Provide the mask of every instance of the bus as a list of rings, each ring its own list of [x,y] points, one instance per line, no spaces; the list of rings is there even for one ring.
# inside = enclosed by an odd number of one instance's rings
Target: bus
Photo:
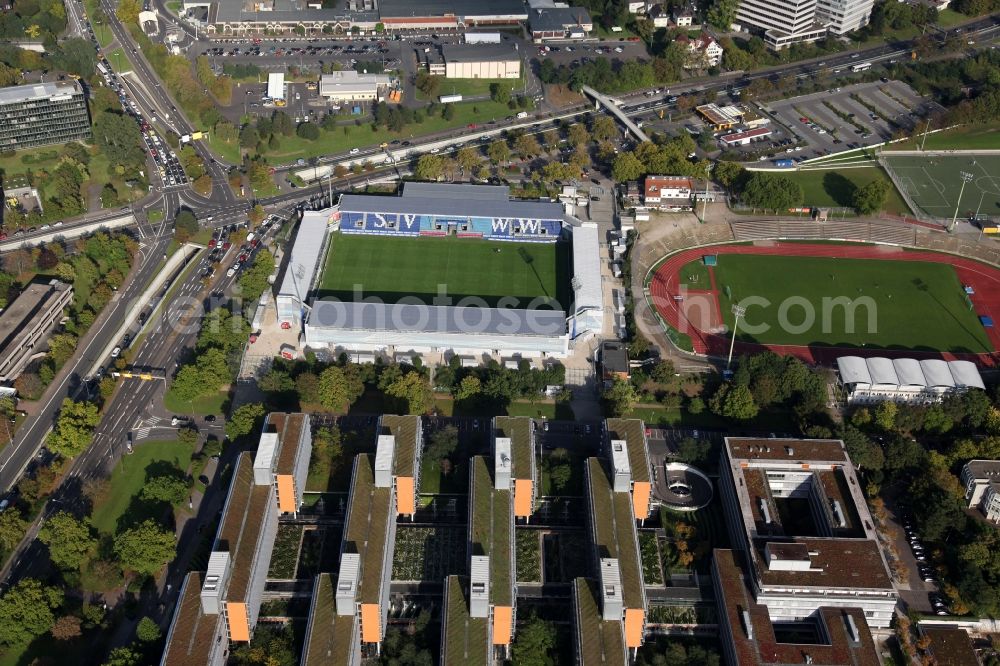
[[[851,71],[855,73],[869,70],[873,64],[870,62],[866,62],[864,63],[859,63],[851,66]]]

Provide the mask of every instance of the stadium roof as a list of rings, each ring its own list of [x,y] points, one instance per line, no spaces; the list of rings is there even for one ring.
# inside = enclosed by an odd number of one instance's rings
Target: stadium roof
[[[614,493],[606,471],[599,459],[590,457],[587,461],[587,473],[591,521],[594,544],[598,549],[600,558],[617,558],[619,562],[625,607],[631,609],[645,609],[645,590],[640,565],[634,515],[630,494],[626,492]]]
[[[513,573],[512,569],[513,547],[513,519],[511,493],[507,490],[495,490],[487,463],[481,455],[472,459],[473,472],[470,525],[472,548],[472,554],[490,556],[490,602],[496,606],[511,606],[513,602]]]
[[[838,370],[842,383],[848,384],[937,387],[971,387],[985,389],[982,378],[975,364],[969,361],[946,361],[939,359],[927,359],[918,361],[914,359],[889,359],[881,357],[862,358],[855,356],[838,357]]]
[[[327,209],[322,211],[304,211],[296,236],[278,293],[278,297],[286,296],[295,299],[300,303],[306,303],[309,291],[315,278],[326,235],[327,227],[331,211]]]
[[[458,184],[420,184],[422,187],[410,188],[415,183],[408,183],[399,197],[350,194],[342,194],[339,207],[341,212],[374,213],[390,213],[408,215],[425,215],[448,216],[461,218],[490,217],[555,220],[563,220],[563,206],[557,202],[522,201],[509,199],[507,188],[497,188],[493,186]]]
[[[573,272],[574,278],[574,307],[576,313],[587,310],[601,310],[603,306],[603,288],[601,274],[601,254],[599,244],[599,233],[597,224],[592,222],[585,222],[572,226]]]
[[[483,308],[467,306],[442,306],[399,303],[393,304],[318,300],[313,302],[309,322],[311,326],[350,330],[485,335],[512,335],[549,337],[563,335],[566,329],[566,315],[562,311],[534,309]]]

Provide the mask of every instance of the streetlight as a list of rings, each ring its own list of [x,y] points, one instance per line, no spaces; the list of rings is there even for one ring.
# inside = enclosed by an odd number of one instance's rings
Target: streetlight
[[[744,306],[734,304],[732,307],[732,312],[735,318],[733,331],[729,353],[727,361],[726,370],[727,376],[730,371],[730,368],[734,347],[738,326],[738,322],[740,317],[745,315],[746,309]]]
[[[958,213],[966,184],[974,178],[973,174],[962,171],[960,175],[962,179],[962,183],[954,214],[950,226],[948,227],[948,231],[952,231],[956,223]]]

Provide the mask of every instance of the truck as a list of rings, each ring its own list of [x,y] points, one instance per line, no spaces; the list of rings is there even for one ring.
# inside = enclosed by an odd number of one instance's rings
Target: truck
[[[107,77],[109,72],[107,68],[103,63],[99,62],[97,64],[98,71],[99,70],[103,76]]]
[[[463,96],[458,94],[451,95],[443,95],[439,97],[439,102],[443,104],[458,102],[460,102],[463,100]]]
[[[795,163],[793,159],[777,159],[772,162],[774,166],[778,167],[787,168],[793,167]]]

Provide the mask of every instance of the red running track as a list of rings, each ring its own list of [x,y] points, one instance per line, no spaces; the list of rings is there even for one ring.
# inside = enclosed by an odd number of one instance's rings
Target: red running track
[[[976,293],[971,296],[977,314],[988,315],[1000,325],[1000,270],[978,261],[957,256],[927,251],[906,251],[894,246],[828,245],[765,242],[759,245],[727,245],[685,250],[670,256],[655,271],[649,286],[654,305],[659,314],[670,326],[690,336],[696,353],[714,356],[728,355],[730,339],[724,332],[714,328],[718,321],[718,315],[709,314],[696,321],[704,310],[718,309],[717,292],[684,290],[685,300],[674,300],[681,294],[680,271],[683,266],[708,254],[747,254],[889,260],[924,261],[953,265],[961,283],[972,287]],[[767,349],[783,355],[794,355],[809,363],[832,364],[837,357],[846,355],[954,359],[970,360],[987,367],[1000,367],[1000,351],[980,354],[840,347],[765,344],[736,342],[735,354],[755,353]],[[985,329],[995,350],[1000,350],[1000,328]],[[706,295],[715,303],[706,303],[702,309],[689,303],[691,296]]]

